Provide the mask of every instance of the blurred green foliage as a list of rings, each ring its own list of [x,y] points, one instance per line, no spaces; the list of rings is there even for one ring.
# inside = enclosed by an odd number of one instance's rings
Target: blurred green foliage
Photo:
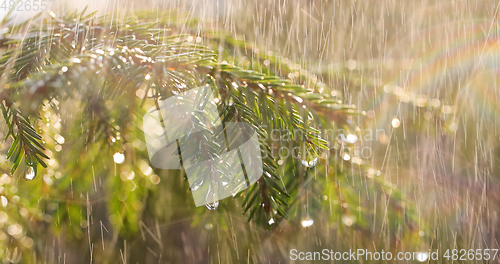
[[[286,244],[302,240],[305,232],[313,232],[318,240],[336,240],[339,248],[380,247],[391,249],[405,242],[417,249],[420,245],[419,233],[426,229],[411,204],[406,203],[401,191],[353,150],[359,142],[347,142],[339,138],[329,138],[321,131],[342,129],[348,135],[360,130],[353,118],[363,114],[337,97],[337,91],[324,83],[322,78],[275,54],[264,54],[257,61],[251,58],[260,51],[224,33],[178,30],[186,26],[159,20],[156,14],[144,13],[117,20],[84,13],[69,13],[59,17],[53,16],[12,27],[5,33],[0,68],[2,76],[1,104],[5,121],[6,141],[2,145],[12,162],[2,162],[0,224],[1,256],[5,263],[34,260],[56,263],[63,257],[67,263],[116,263],[127,259],[127,263],[188,262],[216,262],[233,263],[243,260],[251,263],[287,259]],[[264,175],[257,183],[235,197],[223,200],[215,211],[195,207],[183,172],[154,169],[149,164],[142,128],[142,115],[160,99],[201,84],[209,84],[220,101],[219,110],[222,119],[248,122],[257,130],[264,158]],[[298,150],[298,157],[282,158],[272,151],[282,146]],[[118,152],[125,156],[125,163],[114,162],[113,157]],[[27,32],[24,38],[18,37],[20,32]],[[280,130],[280,137],[270,136]],[[345,150],[352,154],[347,159]]]

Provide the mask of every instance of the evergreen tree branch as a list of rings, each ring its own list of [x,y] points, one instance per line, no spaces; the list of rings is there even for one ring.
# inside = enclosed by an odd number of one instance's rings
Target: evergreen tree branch
[[[106,113],[105,102],[117,99],[126,94],[136,94],[142,103],[152,100],[165,99],[189,88],[209,84],[220,99],[219,110],[223,121],[243,121],[252,125],[258,133],[263,155],[264,176],[246,192],[243,202],[244,212],[248,212],[248,218],[267,223],[269,219],[278,216],[288,218],[287,207],[295,201],[290,196],[291,191],[300,196],[307,185],[299,185],[313,181],[308,175],[310,164],[324,150],[331,151],[328,142],[321,137],[318,129],[331,127],[332,120],[337,126],[349,126],[349,115],[354,114],[352,107],[341,103],[316,81],[308,81],[313,77],[308,75],[304,82],[277,77],[275,72],[261,73],[233,65],[218,62],[218,53],[205,46],[193,44],[189,35],[173,35],[161,25],[131,19],[119,24],[100,18],[95,18],[91,15],[73,14],[63,18],[50,18],[39,26],[31,29],[24,39],[12,38],[7,42],[10,48],[0,60],[0,71],[8,82],[1,90],[5,110],[3,115],[12,118],[12,110],[17,115],[23,114],[27,118],[17,118],[7,122],[9,128],[15,120],[17,128],[21,121],[36,116],[43,104],[55,100],[61,101],[71,99],[87,102],[86,108],[92,120],[89,126],[93,131],[102,130],[107,139],[114,128],[106,121],[110,118]],[[271,147],[277,143],[270,139],[277,130],[291,138],[290,147],[300,149],[300,160],[286,160],[291,168],[283,175],[279,175],[279,166],[273,155]],[[34,131],[22,127],[13,138],[25,144],[20,138],[29,138],[28,146],[37,145],[39,149],[25,149],[26,160],[39,162],[44,165],[40,157],[44,158],[39,136],[28,137],[24,134]],[[17,169],[19,155],[15,157],[12,172]],[[288,76],[289,70],[277,74]],[[99,140],[90,135],[88,141]],[[15,35],[12,29],[8,34]],[[99,113],[97,117],[91,113]]]

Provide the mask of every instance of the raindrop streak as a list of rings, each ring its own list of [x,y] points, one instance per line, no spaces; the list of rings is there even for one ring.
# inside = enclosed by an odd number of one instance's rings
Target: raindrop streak
[[[215,210],[217,209],[219,205],[219,201],[216,201],[212,203],[207,203],[206,206],[209,210]]]
[[[25,178],[28,180],[33,180],[35,176],[35,172],[33,167],[29,166],[28,166],[26,171]]]

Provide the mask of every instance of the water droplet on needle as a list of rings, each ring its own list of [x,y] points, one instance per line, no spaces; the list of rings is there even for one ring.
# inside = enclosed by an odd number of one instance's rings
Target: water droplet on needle
[[[33,167],[29,166],[28,166],[26,170],[25,178],[28,180],[33,180],[35,176],[35,172]]]

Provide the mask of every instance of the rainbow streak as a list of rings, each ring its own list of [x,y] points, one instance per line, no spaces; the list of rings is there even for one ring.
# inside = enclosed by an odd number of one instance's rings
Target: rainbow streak
[[[385,92],[395,94],[396,96],[385,95],[378,93],[380,99],[365,103],[365,109],[375,109],[378,113],[376,119],[376,124],[384,124],[393,117],[394,105],[400,102],[411,102],[418,107],[429,106],[429,102],[439,102],[431,107],[437,108],[447,101],[456,103],[449,114],[459,115],[456,110],[466,106],[469,111],[476,110],[485,118],[497,116],[500,112],[499,91],[495,86],[500,80],[500,65],[499,61],[500,41],[500,28],[496,27],[489,29],[490,22],[484,22],[473,27],[463,28],[447,35],[443,34],[442,38],[434,43],[444,43],[438,48],[426,48],[429,52],[413,58],[411,68],[397,67],[382,82]],[[453,71],[461,71],[460,78],[464,77],[463,81],[454,79],[454,85],[458,84],[454,93],[454,98],[437,98],[439,94],[439,88]],[[440,32],[444,29],[450,28],[450,24],[431,29],[431,31]],[[421,43],[421,47],[429,44]],[[416,60],[420,61],[416,67]],[[414,46],[417,51],[419,46]]]

